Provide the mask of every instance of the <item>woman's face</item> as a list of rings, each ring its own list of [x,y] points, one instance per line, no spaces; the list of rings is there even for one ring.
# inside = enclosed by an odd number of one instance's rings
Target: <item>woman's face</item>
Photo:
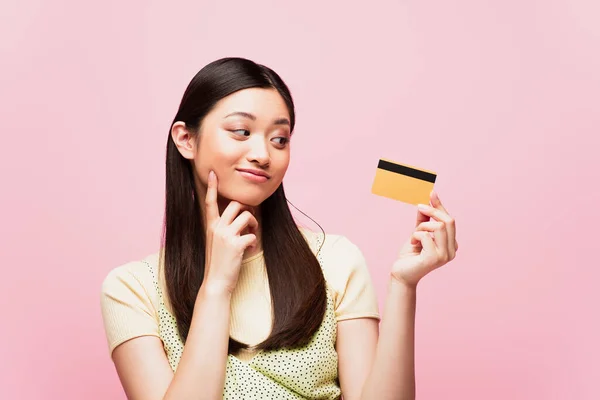
[[[189,137],[188,152],[179,145],[186,139],[178,134],[178,130],[174,124],[173,135],[176,143],[184,156],[192,161],[195,167],[196,180],[202,196],[205,192],[209,171],[213,170],[217,176],[219,195],[229,200],[234,200],[250,206],[257,206],[272,194],[279,187],[288,168],[290,157],[290,117],[285,102],[275,89],[250,88],[236,92],[221,100],[201,122],[199,134],[194,137]]]

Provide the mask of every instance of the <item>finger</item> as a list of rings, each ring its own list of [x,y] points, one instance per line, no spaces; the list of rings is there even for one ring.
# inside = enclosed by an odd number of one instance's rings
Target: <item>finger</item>
[[[443,205],[436,191],[432,191],[430,195],[430,198],[431,204],[434,208],[438,209],[447,214],[449,214],[448,212]]]
[[[418,240],[412,236],[411,237],[411,242],[410,240],[411,245],[416,246],[420,246],[420,241]]]
[[[449,217],[445,220],[446,226],[448,233],[448,247],[452,254],[458,249],[458,243],[456,240],[456,233],[455,222],[447,210],[443,205],[436,191],[431,191],[431,205],[435,208],[441,211]]]
[[[242,204],[236,201],[230,201],[230,202],[225,209],[222,214],[220,218],[221,222],[226,225],[230,225],[237,216],[243,211],[244,207]]]
[[[257,228],[258,228],[258,224],[257,220],[253,214],[246,210],[239,215],[232,223],[229,227],[234,235],[239,235],[247,227],[249,228],[249,232],[256,232]]]
[[[412,234],[412,238],[420,243],[425,253],[430,256],[437,256],[438,250],[433,240],[428,232],[422,231],[417,231]]]
[[[446,227],[449,231],[450,235],[449,239],[452,239],[453,244],[455,237],[455,222],[453,217],[452,217],[444,211],[428,205],[420,204],[418,206],[419,212],[430,217],[435,220],[446,223]]]
[[[442,224],[441,222],[437,221],[427,221],[429,222],[424,222],[418,225],[415,229],[417,231],[422,231],[433,232],[437,229],[439,228],[440,224]]]
[[[448,257],[449,253],[448,235],[446,226],[443,222],[439,222],[437,228],[433,232],[434,239],[437,247],[440,253],[447,257]]]
[[[416,222],[415,226],[419,226],[421,223],[426,222],[430,220],[430,217],[421,212],[421,210],[417,210],[417,215]]]
[[[446,221],[450,219],[451,218],[448,214],[443,211],[429,205],[421,204],[419,204],[418,207],[419,212],[433,219],[440,221]]]
[[[219,213],[217,201],[217,188],[218,184],[216,174],[212,171],[209,172],[205,204],[206,202],[206,214],[207,224],[210,224],[217,220],[219,216]]]
[[[439,223],[440,222],[434,221],[428,221],[426,222],[422,222],[415,227],[415,231],[423,231],[427,232],[431,234],[437,227]],[[413,238],[411,238],[411,244],[415,245],[420,243],[419,242],[419,241]]]
[[[257,239],[256,235],[252,234],[248,234],[241,236],[239,239],[240,247],[241,245],[243,249],[249,248],[247,247],[252,247],[256,246]]]
[[[451,217],[444,213],[434,218],[431,224],[425,223],[418,225],[424,227],[423,229],[433,233],[436,243],[441,251],[448,255],[448,259],[451,260],[455,257],[457,247],[457,243],[455,237],[455,232],[454,221]],[[442,212],[434,208],[435,212]],[[427,213],[429,212],[425,211],[423,212]],[[433,216],[435,214],[429,214]],[[436,219],[440,217],[440,220]],[[431,228],[435,228],[432,231]]]
[[[448,243],[447,233],[445,225],[443,222],[435,221],[428,221],[420,224],[416,229],[418,231],[423,231],[428,232],[433,234],[433,237],[438,248],[442,252],[449,252]]]

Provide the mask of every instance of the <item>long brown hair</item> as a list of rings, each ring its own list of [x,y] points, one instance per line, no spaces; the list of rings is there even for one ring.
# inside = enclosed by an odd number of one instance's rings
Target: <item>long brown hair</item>
[[[261,204],[262,244],[273,308],[273,324],[270,336],[256,347],[265,350],[302,346],[310,340],[321,324],[326,306],[326,289],[325,280],[318,261],[295,222],[290,212],[282,183],[272,195]],[[166,160],[166,202],[163,231],[164,263],[167,294],[177,323],[180,336],[184,342],[189,332],[195,301],[204,276],[205,248],[205,232],[202,213],[195,185],[193,165],[180,154],[169,131]],[[292,131],[295,123],[295,112],[292,97],[286,84],[273,70],[243,58],[224,58],[211,63],[200,70],[189,83],[172,124],[182,120],[193,133],[198,134],[202,121],[219,100],[237,91],[249,88],[272,88],[277,90],[285,102],[289,112]],[[229,338],[229,352],[233,353],[248,345]]]

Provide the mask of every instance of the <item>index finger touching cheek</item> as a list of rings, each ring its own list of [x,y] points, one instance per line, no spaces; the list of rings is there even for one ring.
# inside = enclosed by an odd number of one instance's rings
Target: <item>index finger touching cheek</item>
[[[218,184],[216,174],[211,170],[208,176],[208,180],[206,196],[206,213],[207,221],[211,222],[218,219],[219,215],[217,201],[217,188]]]

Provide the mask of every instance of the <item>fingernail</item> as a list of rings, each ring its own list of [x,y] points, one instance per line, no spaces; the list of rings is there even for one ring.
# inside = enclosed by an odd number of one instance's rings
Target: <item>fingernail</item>
[[[417,207],[421,210],[427,210],[429,207],[427,205],[423,204],[418,204]]]
[[[208,179],[210,180],[208,181],[214,181],[215,175],[213,171],[211,170],[209,173]]]
[[[439,200],[439,198],[437,194],[438,193],[434,191],[430,192],[432,193],[432,198],[435,200]]]

